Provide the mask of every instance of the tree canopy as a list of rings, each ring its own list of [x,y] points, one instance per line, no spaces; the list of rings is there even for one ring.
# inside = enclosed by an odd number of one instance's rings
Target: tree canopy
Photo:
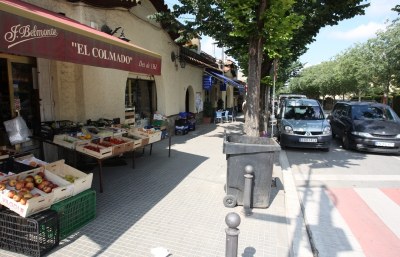
[[[173,10],[169,13],[160,13],[153,15],[156,20],[171,24],[169,28],[182,34],[181,40],[186,41],[198,35],[206,35],[215,39],[218,46],[226,48],[226,53],[236,59],[247,77],[248,90],[246,98],[247,104],[244,129],[245,133],[251,136],[258,136],[260,129],[260,119],[261,95],[260,84],[265,77],[269,76],[272,65],[274,59],[280,59],[280,66],[285,68],[306,51],[308,44],[315,40],[315,37],[321,28],[328,25],[335,25],[341,20],[364,14],[364,9],[370,4],[361,4],[364,0],[346,0],[340,1],[312,0],[196,0],[180,0],[180,5],[173,5]],[[187,20],[182,24],[176,21],[184,15],[189,15],[194,18]]]
[[[343,98],[346,96],[352,97],[356,96],[359,98],[369,95],[380,94],[386,96],[400,92],[400,20],[396,19],[388,26],[385,31],[379,31],[374,38],[368,40],[367,42],[354,45],[335,57],[331,61],[310,67],[304,69],[291,79],[289,85],[290,91],[299,92],[307,92],[308,95],[312,96],[320,93],[322,98],[327,95],[334,97],[339,95]]]

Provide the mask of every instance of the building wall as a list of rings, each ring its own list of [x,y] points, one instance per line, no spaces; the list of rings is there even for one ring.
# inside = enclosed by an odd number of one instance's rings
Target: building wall
[[[167,116],[171,116],[185,110],[185,101],[186,89],[191,86],[194,92],[202,92],[202,69],[188,64],[183,68],[171,61],[171,51],[178,53],[178,47],[164,30],[155,22],[147,19],[148,15],[155,13],[155,9],[149,1],[145,0],[141,4],[128,11],[123,8],[103,9],[90,6],[80,3],[72,3],[62,0],[27,0],[25,1],[55,12],[62,12],[68,17],[87,25],[96,24],[99,30],[105,24],[113,30],[118,27],[122,27],[126,38],[131,39],[130,43],[162,55],[162,62],[161,75],[153,77],[146,74],[137,74],[119,70],[102,68],[56,61],[51,61],[51,71],[54,106],[54,119],[66,119],[84,122],[88,119],[95,120],[99,118],[115,118],[120,117],[123,121],[125,108],[125,90],[127,78],[144,78],[156,81],[157,95],[157,111]],[[195,111],[194,100],[190,108]],[[48,81],[48,78],[40,78],[39,81]],[[119,36],[122,30],[121,29],[114,35]]]

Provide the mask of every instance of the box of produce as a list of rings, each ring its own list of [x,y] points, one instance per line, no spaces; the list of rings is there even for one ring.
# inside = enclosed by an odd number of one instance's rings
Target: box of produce
[[[65,160],[61,160],[54,162],[47,165],[45,167],[46,170],[64,179],[73,185],[73,196],[74,196],[92,187],[92,183],[93,177],[93,173],[87,174],[66,164],[65,165]]]
[[[22,156],[15,158],[16,163],[17,162],[22,163],[26,165],[28,165],[34,168],[39,167],[41,167],[47,165],[48,163],[41,160],[35,157],[34,156],[33,154],[30,154]]]
[[[89,189],[84,191],[77,195],[65,200],[51,206],[51,210],[53,210],[57,212],[59,216],[60,232],[60,240],[64,239],[96,218],[96,191]]]
[[[79,138],[67,135],[68,134],[62,134],[58,135],[54,135],[53,142],[54,143],[70,149],[75,149],[75,148],[77,144],[81,144],[89,142],[89,140]]]
[[[134,131],[134,133],[138,133],[146,135],[149,139],[149,140],[148,144],[150,144],[161,140],[161,134],[162,134],[160,130],[157,130],[153,128],[147,128],[149,129],[143,128],[135,128]]]
[[[9,186],[15,185],[14,190],[18,192],[27,189],[28,191],[36,188],[43,192],[52,196],[51,203],[55,203],[69,197],[73,196],[73,184],[58,176],[50,172],[43,167],[39,167],[41,168],[34,169],[14,175],[8,177]]]
[[[112,147],[104,147],[94,143],[84,143],[86,144],[81,144],[76,146],[76,150],[80,152],[84,153],[99,159],[105,158],[113,155]]]
[[[50,208],[50,207],[53,202],[53,192],[46,193],[43,191],[38,189],[36,185],[38,185],[33,178],[29,177],[29,180],[24,179],[18,175],[11,175],[0,181],[0,203],[19,215],[23,217],[27,217],[31,215],[42,211]],[[43,174],[43,168],[38,168],[32,171],[38,174]],[[45,186],[51,189],[51,185],[48,184]],[[37,181],[41,183],[43,181]]]
[[[0,210],[0,248],[27,256],[43,256],[51,251],[55,247],[59,245],[60,236],[59,231],[59,220],[57,212],[52,210],[48,210],[32,215],[27,218],[20,216],[8,209],[4,208]]]
[[[107,137],[102,140],[102,142],[107,143],[109,143],[115,146],[121,146],[123,152],[130,151],[132,151],[134,148],[134,142],[132,139],[125,137],[117,137],[113,136],[115,137]]]

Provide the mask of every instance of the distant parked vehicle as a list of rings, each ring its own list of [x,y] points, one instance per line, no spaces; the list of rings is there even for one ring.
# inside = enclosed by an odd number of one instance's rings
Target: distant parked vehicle
[[[336,103],[331,113],[328,117],[332,128],[332,133],[333,137],[338,136],[342,143],[343,149],[353,149],[357,150],[384,153],[400,153],[400,119],[391,107],[387,105],[374,102],[345,101]]]
[[[279,111],[281,110],[286,99],[304,99],[308,97],[306,95],[298,94],[293,94],[289,93],[287,94],[281,94],[278,96],[278,100],[277,107],[275,110],[276,111],[275,115],[281,112]]]
[[[314,99],[286,99],[282,105],[282,107],[278,116],[278,138],[282,148],[287,147],[312,148],[322,149],[329,152],[329,149],[332,137],[330,124],[326,118],[320,103]]]

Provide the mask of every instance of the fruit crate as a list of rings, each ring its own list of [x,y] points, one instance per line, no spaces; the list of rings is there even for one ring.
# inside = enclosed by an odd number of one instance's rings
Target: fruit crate
[[[67,148],[71,149],[75,149],[76,147],[76,145],[81,144],[88,143],[89,141],[90,140],[85,140],[70,136],[66,134],[62,134],[58,135],[54,135],[53,142],[54,143]]]
[[[70,235],[96,218],[96,191],[92,189],[89,189],[73,197],[60,202],[51,206],[51,210],[57,211],[59,217],[60,229],[60,240],[64,239]]]
[[[46,180],[50,182],[49,184],[58,185],[55,187],[51,187],[48,192],[44,187],[42,189],[39,185],[35,185],[30,191],[41,196],[36,199],[36,197],[29,199],[25,205],[15,201],[7,196],[10,190],[20,191],[17,186],[13,187],[8,184],[6,190],[4,190],[2,198],[2,202],[9,208],[21,215],[25,217],[41,210],[42,209],[49,208],[51,204],[58,202],[72,196],[74,188],[73,184],[62,178],[54,174],[42,167],[34,169],[6,177],[7,181],[15,180],[16,181],[23,181],[29,176],[34,177],[39,174],[42,177],[43,181]],[[49,203],[46,202],[50,199]]]
[[[87,174],[81,171],[66,164],[65,165],[65,160],[62,159],[55,162],[49,164],[45,166],[45,169],[50,172],[62,178],[63,179],[67,180],[68,177],[72,178],[72,181],[68,181],[73,184],[73,191],[72,195],[74,196],[86,190],[91,188],[92,184],[93,177],[93,173],[91,173]]]
[[[35,168],[40,166],[44,166],[48,164],[48,163],[36,158],[33,154],[29,154],[27,155],[21,156],[15,159],[16,162],[24,164],[30,166],[31,168]]]
[[[84,153],[99,159],[105,158],[113,155],[112,147],[103,147],[93,143],[87,143],[85,144],[77,145],[76,148],[77,151]]]
[[[52,210],[46,210],[31,216],[28,218],[24,218],[19,216],[10,210],[3,207],[0,211],[0,248],[6,250],[26,255],[27,256],[42,256],[51,251],[55,247],[59,245],[59,220],[57,212]]]
[[[128,151],[132,151],[134,149],[134,145],[135,145],[133,140],[129,138],[125,137],[117,136],[113,136],[115,137],[107,137],[101,140],[101,142],[110,143],[115,148],[117,148],[114,150],[114,154],[120,154]]]

